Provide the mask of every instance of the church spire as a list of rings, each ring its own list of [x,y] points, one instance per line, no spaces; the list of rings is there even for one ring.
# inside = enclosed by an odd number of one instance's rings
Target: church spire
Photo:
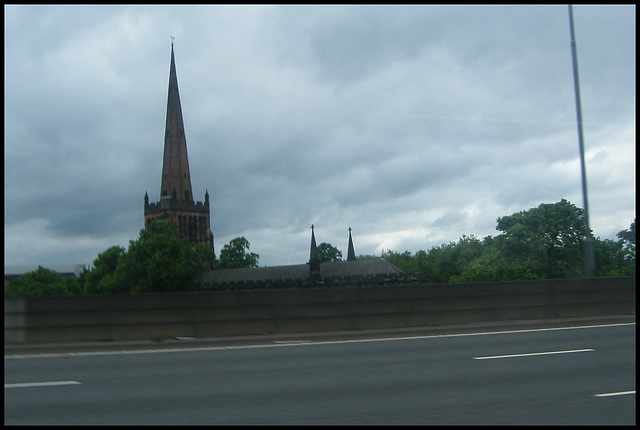
[[[351,232],[352,230],[350,226],[348,230],[349,232],[348,244],[347,261],[351,261],[356,260],[353,243],[352,240]]]
[[[311,226],[312,231],[311,244],[309,265],[310,271],[310,279],[312,283],[316,283],[321,281],[320,266],[320,262],[318,254],[314,232],[314,225]]]
[[[314,227],[315,226],[311,225],[312,232],[311,243],[310,254],[310,258],[309,263],[313,265],[314,264],[319,264],[319,260],[314,231]]]
[[[173,198],[179,201],[193,202],[185,134],[180,101],[172,40],[167,107],[162,175],[161,194],[161,199]]]
[[[210,227],[210,209],[209,194],[206,190],[204,202],[194,202],[191,185],[186,143],[182,113],[178,87],[173,45],[172,41],[165,133],[160,200],[158,203],[149,203],[149,198],[146,192],[144,199],[144,216],[145,228],[149,228],[153,221],[160,219],[169,221],[176,229],[180,237],[188,240],[191,245],[202,244],[215,253],[213,234]]]

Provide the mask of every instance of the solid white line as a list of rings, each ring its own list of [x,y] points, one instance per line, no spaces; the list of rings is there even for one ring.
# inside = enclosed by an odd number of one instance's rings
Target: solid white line
[[[327,341],[312,341],[296,343],[279,343],[250,345],[228,346],[195,347],[191,348],[187,347],[167,349],[101,351],[54,353],[31,354],[17,355],[4,355],[5,360],[11,359],[43,358],[77,356],[100,356],[156,353],[189,352],[227,350],[261,348],[286,347],[293,347],[314,345],[356,343],[413,340],[443,338],[477,336],[510,334],[551,331],[584,329],[613,327],[635,325],[635,322],[631,323],[621,323],[597,325],[544,328],[486,332],[431,335],[366,339],[341,340]]]
[[[619,392],[608,393],[598,394],[594,395],[594,397],[604,397],[619,396],[624,395],[635,394],[636,392],[634,389],[633,391],[629,391]]]
[[[528,353],[517,354],[505,355],[492,356],[478,357],[473,357],[473,359],[478,360],[496,359],[507,358],[519,357],[536,356],[548,355],[561,354],[575,353],[584,352],[588,352],[595,351],[592,349],[581,349],[579,350],[575,350],[553,351],[548,352]]]
[[[80,382],[74,381],[53,381],[49,382],[42,382],[22,383],[4,384],[4,388],[15,388],[36,387],[51,386],[72,385],[81,384]]]

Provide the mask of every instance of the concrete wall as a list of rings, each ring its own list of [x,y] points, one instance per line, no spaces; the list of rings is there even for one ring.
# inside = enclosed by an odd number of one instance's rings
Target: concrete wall
[[[50,297],[22,299],[5,299],[5,343],[69,342],[74,341],[153,339],[176,337],[210,337],[272,333],[286,333],[459,324],[470,322],[628,314],[635,314],[635,277],[489,283],[320,288],[108,296]]]

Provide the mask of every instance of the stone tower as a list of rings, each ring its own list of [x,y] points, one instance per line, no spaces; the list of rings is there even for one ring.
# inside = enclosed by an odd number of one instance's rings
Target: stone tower
[[[146,192],[144,199],[144,210],[145,228],[148,228],[151,222],[156,219],[162,219],[170,221],[176,228],[180,236],[188,239],[192,245],[202,243],[214,252],[213,234],[210,227],[209,191],[205,192],[204,202],[194,202],[192,192],[188,159],[186,141],[174,58],[173,41],[172,43],[166,119],[160,201],[156,203],[150,203]]]

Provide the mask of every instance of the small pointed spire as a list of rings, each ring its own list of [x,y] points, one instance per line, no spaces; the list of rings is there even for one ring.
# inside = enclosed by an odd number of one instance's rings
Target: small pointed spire
[[[320,262],[318,254],[314,232],[314,225],[311,226],[312,232],[311,243],[310,258],[309,262],[310,276],[311,283],[315,284],[321,281],[320,266]]]
[[[311,241],[310,258],[309,262],[311,264],[319,262],[319,260],[314,231],[314,225],[311,225],[312,233]]]
[[[352,230],[350,226],[348,230],[349,232],[348,244],[347,261],[352,261],[356,260],[353,243],[352,240],[351,232]]]

